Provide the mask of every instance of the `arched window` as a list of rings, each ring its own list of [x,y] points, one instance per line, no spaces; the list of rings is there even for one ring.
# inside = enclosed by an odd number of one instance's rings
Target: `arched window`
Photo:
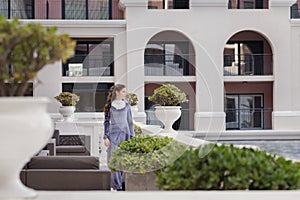
[[[195,55],[193,46],[189,39],[182,34],[174,31],[164,31],[157,34],[150,39],[145,49],[144,59],[145,69],[145,76],[184,76],[195,75]]]

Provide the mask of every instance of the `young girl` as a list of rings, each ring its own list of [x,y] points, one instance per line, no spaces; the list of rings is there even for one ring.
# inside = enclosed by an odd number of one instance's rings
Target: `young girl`
[[[104,123],[104,143],[108,150],[107,154],[108,158],[108,162],[109,162],[112,152],[117,148],[119,143],[129,140],[134,136],[134,129],[130,105],[125,101],[126,95],[126,89],[125,85],[119,84],[115,84],[117,85],[111,87],[107,98],[107,102],[104,109],[105,118]],[[111,184],[113,189],[118,190],[122,190],[123,174],[122,170],[112,174],[111,179]]]

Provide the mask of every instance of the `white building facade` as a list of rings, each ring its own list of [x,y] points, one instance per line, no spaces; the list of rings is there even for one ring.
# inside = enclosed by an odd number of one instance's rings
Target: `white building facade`
[[[300,19],[296,16],[292,17],[291,7],[297,0],[242,1],[214,0],[199,0],[179,1],[119,0],[110,5],[119,6],[124,17],[117,19],[62,19],[23,19],[27,22],[36,22],[46,26],[57,26],[59,33],[68,33],[77,42],[76,55],[65,64],[59,62],[42,70],[38,75],[42,83],[34,86],[33,96],[48,96],[52,102],[49,108],[49,112],[58,113],[59,103],[52,98],[62,91],[73,91],[82,96],[78,111],[90,113],[101,112],[109,87],[115,83],[123,83],[127,85],[128,91],[136,93],[139,97],[139,115],[142,121],[152,124],[151,111],[153,106],[147,99],[160,84],[167,83],[174,84],[187,93],[189,100],[188,104],[183,105],[183,115],[177,129],[186,130],[193,130],[197,132],[216,132],[228,130],[263,130],[267,129],[276,130],[300,130]],[[162,7],[156,6],[159,2]]]

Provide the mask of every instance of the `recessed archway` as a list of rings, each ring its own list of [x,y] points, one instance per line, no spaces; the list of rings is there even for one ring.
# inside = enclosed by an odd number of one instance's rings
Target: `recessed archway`
[[[156,34],[149,40],[145,48],[144,55],[144,62],[145,76],[153,76],[157,82],[153,81],[149,82],[145,81],[145,110],[147,114],[147,124],[151,124],[156,125],[160,124],[155,117],[153,104],[147,100],[147,97],[153,94],[154,89],[155,89],[165,82],[170,83],[175,85],[187,94],[189,101],[188,103],[181,104],[182,110],[181,118],[174,124],[173,128],[176,130],[193,130],[194,126],[194,117],[196,101],[195,100],[195,82],[185,82],[183,76],[195,76],[195,52],[194,47],[190,39],[183,34],[177,31],[171,31],[163,31]],[[182,81],[171,82],[175,78],[180,77]]]
[[[253,31],[242,31],[235,34],[229,39],[224,48],[224,76],[233,76],[237,77],[236,80],[225,81],[224,85],[225,97],[225,104],[224,109],[226,113],[226,129],[272,129],[272,124],[273,96],[273,81],[261,81],[260,76],[273,76],[273,55],[271,45],[267,39],[260,33]],[[249,75],[253,77],[251,82],[243,81],[245,77],[249,77]]]
[[[145,48],[144,56],[145,76],[184,76],[195,75],[195,51],[191,41],[187,37],[180,33],[175,31],[163,31],[155,35],[150,39]]]

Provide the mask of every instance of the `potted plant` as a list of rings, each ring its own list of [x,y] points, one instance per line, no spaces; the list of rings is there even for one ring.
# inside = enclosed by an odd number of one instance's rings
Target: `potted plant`
[[[126,96],[126,101],[130,104],[131,108],[132,114],[133,117],[137,115],[138,111],[138,107],[137,106],[138,102],[138,98],[137,94],[133,93],[128,93]]]
[[[153,95],[148,97],[148,99],[158,105],[159,106],[155,106],[155,114],[156,116],[164,125],[165,126],[161,133],[161,134],[166,133],[176,133],[176,132],[172,127],[173,123],[181,116],[181,108],[180,103],[183,103],[188,101],[186,94],[177,87],[175,85],[169,84],[164,84],[158,88],[154,90],[154,94]]]
[[[66,92],[61,92],[59,95],[54,97],[57,101],[59,101],[62,105],[59,110],[60,114],[64,117],[64,121],[72,121],[73,119],[74,112],[76,108],[77,107],[75,107],[77,103],[80,99],[80,97],[74,93]]]
[[[162,138],[159,138],[151,136],[145,136],[139,135],[132,138],[131,140],[120,143],[117,149],[113,152],[108,166],[111,170],[113,172],[120,170],[125,171],[125,190],[157,190],[156,182],[156,173],[167,165],[172,163],[179,157],[183,154],[187,147],[175,141],[171,138],[166,137]]]
[[[0,112],[1,142],[5,145],[0,145],[0,175],[1,179],[0,190],[0,199],[4,198],[28,198],[33,197],[37,194],[33,190],[24,186],[19,179],[20,171],[29,159],[37,153],[47,142],[53,133],[53,125],[50,117],[47,111],[47,107],[49,100],[45,98],[29,97],[22,97],[25,93],[28,87],[30,81],[32,81],[34,87],[37,74],[45,65],[53,63],[59,60],[64,61],[73,55],[75,44],[67,35],[58,35],[55,28],[45,28],[38,24],[34,23],[23,24],[16,19],[8,20],[0,17],[0,97]]]

